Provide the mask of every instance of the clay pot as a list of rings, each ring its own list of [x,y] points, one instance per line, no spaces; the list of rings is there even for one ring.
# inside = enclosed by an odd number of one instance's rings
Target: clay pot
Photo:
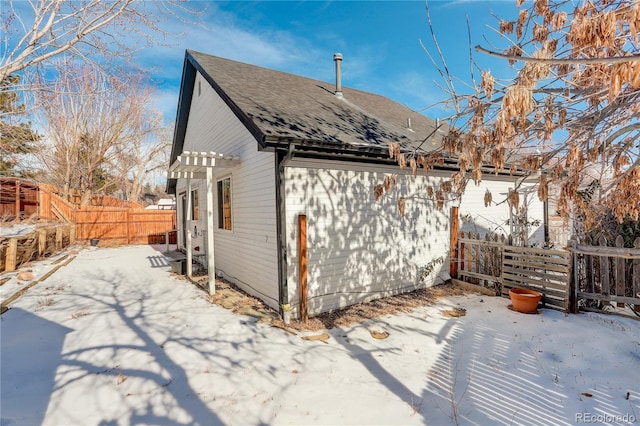
[[[512,301],[513,309],[519,312],[524,313],[536,313],[538,304],[542,297],[541,293],[532,290],[517,288],[509,290],[509,294]]]

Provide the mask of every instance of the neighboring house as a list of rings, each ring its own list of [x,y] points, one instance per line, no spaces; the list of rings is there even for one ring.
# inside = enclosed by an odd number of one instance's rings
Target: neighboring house
[[[408,147],[424,143],[427,148],[436,146],[442,136],[434,121],[384,97],[340,86],[340,60],[336,61],[336,85],[187,50],[185,58],[171,159],[168,192],[176,195],[178,208],[178,245],[190,254],[195,253],[212,270],[282,312],[283,306],[290,304],[295,315],[299,302],[298,216],[307,215],[307,266],[309,309],[311,315],[364,301],[439,283],[449,278],[450,204],[440,211],[426,198],[427,188],[449,178],[456,161],[446,161],[444,165],[424,176],[421,170],[416,178],[390,161],[386,144],[397,141]],[[490,188],[495,200],[514,186],[516,177],[488,174],[480,186],[470,185],[459,207],[460,215],[473,218],[473,227],[484,232],[504,226],[509,216],[507,204],[484,208],[485,189]],[[373,187],[391,174],[398,174],[397,188],[375,203]],[[543,219],[542,203],[529,196],[529,217]],[[434,272],[421,281],[421,269],[439,259]],[[397,196],[407,195],[405,216],[398,213]]]
[[[159,198],[157,205],[159,210],[175,210],[176,208],[176,203],[175,199],[171,198],[161,198],[160,200]]]
[[[145,209],[150,210],[175,210],[176,208],[176,203],[175,199],[171,198],[162,198],[158,200],[157,204],[152,204],[147,206]]]

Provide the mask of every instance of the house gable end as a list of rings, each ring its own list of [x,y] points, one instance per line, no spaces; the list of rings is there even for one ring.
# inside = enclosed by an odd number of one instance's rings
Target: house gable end
[[[365,151],[374,157],[388,158],[387,147],[389,143],[397,142],[409,149],[424,145],[425,138],[432,138],[436,147],[446,128],[421,114],[382,96],[354,89],[343,87],[343,96],[337,97],[332,88],[332,84],[301,76],[218,57],[195,51],[187,51],[197,64],[198,69],[254,135],[259,135],[262,148],[287,148],[289,144],[338,152],[351,152],[358,155]]]
[[[175,125],[171,152],[169,164],[173,164],[176,159],[183,149],[188,119],[190,111],[196,72],[185,56],[183,68]],[[176,191],[177,179],[168,179],[166,192],[175,195]]]
[[[206,81],[211,86],[239,120],[247,129],[261,146],[261,148],[265,146],[264,140],[265,136],[262,131],[258,128],[248,115],[243,112],[242,110],[220,86],[203,66],[198,61],[193,55],[191,50],[186,52],[186,58],[197,72],[199,72]]]
[[[251,120],[231,99],[214,80],[212,77],[193,56],[191,51],[187,50],[185,54],[176,118],[171,154],[169,164],[172,164],[183,151],[185,138],[190,115],[191,111],[191,107],[197,73],[200,73],[207,82],[216,92],[239,120],[247,129],[261,146],[264,147],[264,136],[260,130]],[[167,193],[174,194],[176,191],[177,179],[167,179]]]

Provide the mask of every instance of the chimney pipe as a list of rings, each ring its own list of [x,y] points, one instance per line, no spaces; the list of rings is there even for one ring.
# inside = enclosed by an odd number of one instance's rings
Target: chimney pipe
[[[336,86],[335,95],[341,97],[342,97],[341,74],[341,62],[343,58],[342,54],[340,53],[335,53],[333,57],[334,61],[335,61],[336,75]]]

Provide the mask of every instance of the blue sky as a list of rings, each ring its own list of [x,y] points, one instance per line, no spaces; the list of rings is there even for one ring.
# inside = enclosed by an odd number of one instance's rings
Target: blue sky
[[[177,19],[163,23],[166,30],[182,36],[168,41],[170,45],[142,50],[137,57],[138,64],[151,71],[158,88],[158,104],[169,123],[174,120],[185,48],[330,82],[334,81],[333,52],[343,53],[343,85],[383,95],[416,110],[424,110],[445,97],[437,85],[443,81],[419,42],[435,53],[427,21],[425,1],[411,1],[266,1],[196,2],[196,6],[206,11],[193,22],[184,23]],[[499,46],[505,45],[490,27],[497,28],[497,16],[512,20],[518,16],[514,1],[470,1],[430,1],[429,7],[435,31],[452,74],[462,80],[455,83],[460,88],[470,80],[467,15],[471,30],[471,45],[481,44],[487,48],[497,41]],[[482,68],[500,76],[508,76],[509,72],[505,61],[474,52],[474,56]],[[431,108],[423,112],[434,118],[444,115],[443,109]],[[478,81],[481,73],[476,71],[475,77]]]

